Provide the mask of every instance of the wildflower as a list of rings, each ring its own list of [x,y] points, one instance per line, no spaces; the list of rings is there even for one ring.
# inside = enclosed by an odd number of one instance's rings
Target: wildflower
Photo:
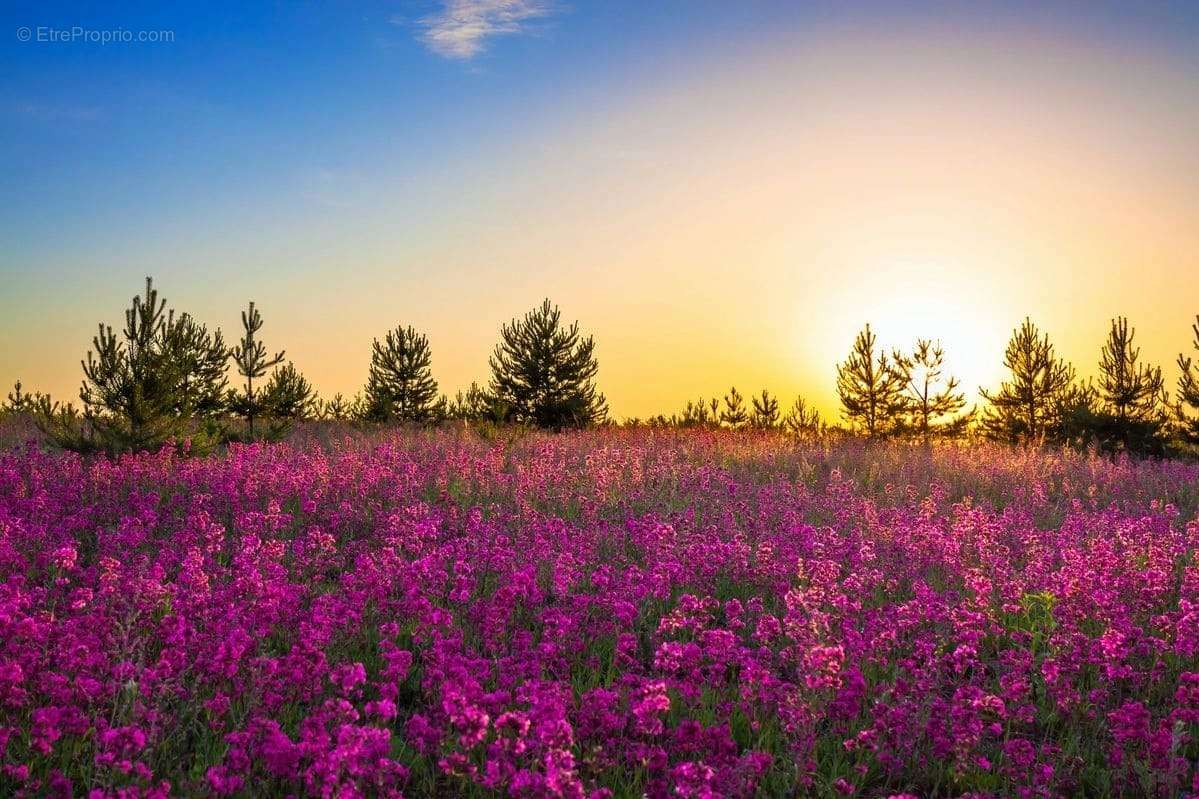
[[[631,708],[635,721],[634,725],[637,732],[649,735],[657,735],[663,731],[662,716],[670,709],[670,699],[666,691],[666,683],[658,681],[645,685],[641,690],[638,698]]]
[[[701,761],[681,763],[673,768],[671,775],[675,786],[674,791],[677,796],[698,799],[711,799],[719,795],[711,788],[716,772],[710,767]]]
[[[68,544],[59,547],[52,552],[51,560],[56,567],[64,571],[69,571],[75,568],[77,557],[77,549],[72,545]]]
[[[215,796],[229,796],[240,790],[244,784],[244,780],[241,776],[230,773],[224,766],[213,766],[207,770],[206,777],[209,787]]]
[[[340,664],[330,672],[330,680],[342,691],[343,695],[350,695],[357,692],[366,682],[366,671],[362,663],[358,662]]]

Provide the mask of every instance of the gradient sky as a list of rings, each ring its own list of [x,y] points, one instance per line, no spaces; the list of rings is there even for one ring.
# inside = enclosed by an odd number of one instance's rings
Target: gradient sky
[[[770,387],[787,405],[798,392],[835,414],[834,367],[866,321],[889,347],[922,335],[943,339],[951,368],[971,391],[1000,379],[1002,351],[1012,328],[1030,314],[1083,373],[1093,372],[1109,318],[1128,314],[1147,357],[1166,366],[1172,382],[1199,305],[1199,3],[921,3],[479,0],[357,3],[15,3],[0,12],[0,379],[75,398],[82,357],[99,320],[114,324],[148,273],[171,303],[237,337],[239,311],[252,298],[263,311],[267,346],[283,349],[325,396],[356,391],[365,380],[371,339],[397,324],[413,324],[432,340],[434,374],[447,392],[484,380],[499,325],[549,296],[596,337],[601,384],[617,417],[676,411],[693,396]],[[173,32],[174,42],[38,42],[38,28]]]

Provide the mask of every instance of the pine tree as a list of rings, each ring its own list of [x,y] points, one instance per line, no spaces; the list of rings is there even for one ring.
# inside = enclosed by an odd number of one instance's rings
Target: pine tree
[[[1160,415],[1162,390],[1164,385],[1160,368],[1140,363],[1140,349],[1134,346],[1135,329],[1130,329],[1126,318],[1118,317],[1112,321],[1107,340],[1101,352],[1099,391],[1104,405],[1120,423],[1155,419]]]
[[[678,420],[678,427],[709,427],[717,422],[717,417],[712,414],[706,401],[701,397],[694,402],[688,401]]]
[[[497,410],[495,399],[483,388],[473,381],[465,392],[459,390],[455,395],[454,399],[446,403],[446,418],[468,422],[497,421],[500,415]]]
[[[1004,364],[1011,374],[994,395],[982,389],[982,396],[991,403],[983,418],[983,429],[989,436],[1014,442],[1018,440],[1040,441],[1056,438],[1064,412],[1085,406],[1089,399],[1080,395],[1074,397],[1070,391],[1075,375],[1073,367],[1057,357],[1047,335],[1042,336],[1030,319],[1026,318],[1020,328],[1015,330],[1005,352]]]
[[[246,380],[243,388],[237,392],[230,392],[229,406],[246,419],[250,438],[254,438],[255,432],[254,425],[255,419],[263,414],[264,406],[261,389],[255,389],[254,381],[263,378],[270,369],[282,362],[285,352],[281,351],[268,358],[266,346],[256,337],[263,325],[262,316],[251,301],[247,310],[242,312],[243,338],[231,353],[239,374]]]
[[[939,421],[944,417],[956,414],[965,406],[965,394],[958,390],[959,384],[956,377],[950,376],[946,378],[944,372],[944,354],[940,343],[918,338],[911,354],[894,353],[893,360],[905,378],[906,404],[911,428],[926,442],[938,426]]]
[[[1103,412],[1097,418],[1099,424],[1095,434],[1106,449],[1122,449],[1145,454],[1160,453],[1163,444],[1162,435],[1166,419],[1166,403],[1164,383],[1160,367],[1153,367],[1140,362],[1140,349],[1134,346],[1135,329],[1129,327],[1126,317],[1112,319],[1108,337],[1101,352],[1098,397]]]
[[[206,327],[184,313],[180,318],[173,338],[177,349],[177,357],[183,366],[183,378],[180,388],[180,398],[176,405],[176,411],[181,414],[190,413],[198,419],[213,419],[226,410],[227,368],[230,352],[224,341],[222,333],[218,330],[210,334]]]
[[[37,406],[38,395],[24,392],[22,382],[18,379],[14,384],[13,390],[8,393],[6,401],[0,408],[6,415],[24,414],[33,412]]]
[[[824,426],[819,413],[815,408],[808,405],[803,397],[798,396],[782,422],[784,430],[791,435],[800,438],[808,438],[818,436],[823,432]]]
[[[261,395],[261,403],[266,415],[278,425],[285,426],[295,421],[311,417],[315,409],[316,395],[309,381],[295,368],[294,364],[289,361],[285,365],[274,370]]]
[[[431,372],[431,351],[427,338],[409,326],[399,327],[387,333],[384,341],[374,340],[368,381],[366,389],[367,415],[371,421],[424,424],[432,421],[435,414],[438,386]]]
[[[738,430],[746,426],[749,420],[749,416],[744,405],[743,397],[734,385],[724,397],[724,407],[719,416],[720,423],[734,430]]]
[[[898,422],[905,407],[903,391],[907,381],[900,364],[895,363],[881,350],[875,355],[876,337],[868,324],[856,337],[849,358],[837,367],[837,388],[845,418],[862,429],[872,438],[888,433]]]
[[[1105,412],[1101,397],[1090,379],[1084,382],[1074,382],[1067,386],[1051,404],[1041,436],[1042,440],[1059,444],[1071,445],[1080,448],[1097,444],[1103,449],[1112,449],[1114,423],[1111,417]]]
[[[338,392],[331,398],[318,400],[318,415],[321,420],[340,421],[348,419],[348,403],[342,393]]]
[[[1177,362],[1181,373],[1178,384],[1178,411],[1180,426],[1180,431],[1185,439],[1193,443],[1199,443],[1199,417],[1191,414],[1199,411],[1199,370],[1193,370],[1192,358],[1179,353]],[[1193,348],[1199,352],[1199,315],[1196,315],[1196,322],[1192,327],[1194,337]],[[1192,413],[1187,412],[1188,407]]]
[[[360,421],[365,421],[367,417],[368,406],[363,393],[359,390],[348,403],[347,412],[347,418],[351,420]]]
[[[546,299],[540,307],[502,327],[501,339],[489,361],[492,371],[491,393],[505,418],[518,423],[553,429],[587,426],[603,422],[607,415],[607,404],[603,395],[597,391],[594,382],[598,369],[592,336],[581,337],[577,321],[568,328],[562,327],[560,310]]]
[[[320,418],[333,421],[346,421],[354,418],[354,401],[346,399],[342,393],[338,392],[331,398],[319,404],[319,414]]]
[[[215,417],[223,407],[219,397],[225,385],[225,364],[229,355],[219,332],[214,335],[186,314],[177,315],[168,310],[147,276],[144,296],[135,296],[125,314],[125,325],[120,334],[102,323],[82,365],[85,377],[80,392],[82,415],[71,406],[39,400],[36,421],[43,430],[64,447],[83,450],[103,450],[113,453],[155,449],[171,441],[180,442],[190,437],[197,451],[212,442],[194,426],[194,420]]]
[[[779,404],[777,399],[769,394],[768,390],[763,389],[760,396],[755,396],[752,400],[752,410],[750,424],[757,429],[770,430],[775,429],[779,423]]]

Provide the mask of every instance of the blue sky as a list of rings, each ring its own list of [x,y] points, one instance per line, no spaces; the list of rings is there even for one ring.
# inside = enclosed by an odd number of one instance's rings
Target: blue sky
[[[805,78],[805,50],[843,39],[866,53],[889,48],[895,30],[914,31],[897,58],[902,66],[928,54],[960,50],[968,63],[970,39],[1010,29],[1012,46],[1033,48],[1050,67],[1060,47],[1064,74],[1073,78],[1072,48],[1095,48],[1130,59],[1165,63],[1164,103],[1187,103],[1199,41],[1199,6],[1194,3],[786,3],[668,0],[647,3],[462,0],[449,3],[15,3],[4,7],[0,56],[0,273],[4,286],[0,381],[24,374],[58,392],[72,392],[75,367],[98,316],[112,320],[143,274],[154,273],[169,298],[229,329],[247,298],[278,298],[281,334],[297,337],[317,327],[325,338],[353,305],[325,301],[375,284],[397,292],[395,313],[371,306],[376,334],[410,317],[438,319],[420,305],[457,297],[486,330],[553,290],[596,316],[586,284],[590,273],[557,248],[519,273],[467,264],[488,262],[488,243],[557,222],[555,212],[571,213],[581,242],[646,204],[644,185],[675,169],[674,182],[709,179],[703,163],[753,139],[759,113],[726,140],[721,101],[788,96],[785,85]],[[78,27],[89,30],[172,31],[173,41],[155,43],[21,42],[15,31]],[[475,355],[449,355],[448,389],[478,375],[489,346],[480,338]],[[637,261],[640,276],[671,257],[642,249],[609,253]],[[490,311],[496,280],[512,287],[510,304]],[[328,390],[353,390],[350,377],[327,368]],[[672,400],[719,388],[700,385],[661,395]],[[318,378],[333,349],[308,354]],[[1008,40],[997,39],[986,51],[1000,63]],[[560,269],[575,270],[577,280],[554,283]],[[22,346],[25,335],[51,340],[42,347]],[[561,193],[564,180],[581,183],[574,195]],[[850,73],[829,71],[831,90]],[[641,152],[652,164],[629,167]],[[612,165],[594,154],[607,147]],[[884,95],[854,103],[886,103]]]
[[[1162,48],[1195,46],[1199,4],[1004,4],[963,13],[957,4],[883,3],[863,4],[670,1],[646,3],[556,3],[551,1],[461,2],[460,7],[479,6],[479,36],[446,32],[464,58],[430,44],[431,29],[452,12],[439,3],[22,3],[7,5],[3,28],[170,30],[175,41],[157,44],[19,43],[9,35],[0,54],[4,199],[0,227],[7,243],[4,270],[19,270],[15,255],[36,256],[53,236],[56,250],[96,246],[95,237],[120,236],[131,213],[147,228],[168,229],[198,212],[243,218],[279,201],[276,191],[316,200],[334,176],[356,170],[446,168],[478,155],[487,145],[523,139],[586,105],[610,103],[648,81],[666,81],[711,59],[720,61],[764,36],[826,18],[850,27],[877,18],[960,16],[973,26],[1001,16],[1057,19],[1059,24],[1148,38]],[[508,5],[508,15],[487,12],[494,5]]]

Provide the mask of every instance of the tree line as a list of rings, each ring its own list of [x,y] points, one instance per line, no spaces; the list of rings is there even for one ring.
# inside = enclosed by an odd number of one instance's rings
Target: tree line
[[[941,345],[920,339],[910,353],[882,351],[868,325],[857,337],[850,355],[837,369],[837,387],[845,419],[870,437],[913,435],[926,439],[935,435],[955,436],[968,432],[1011,443],[1031,442],[1095,447],[1103,451],[1163,456],[1180,444],[1199,444],[1199,371],[1185,353],[1177,356],[1181,374],[1174,398],[1169,392],[1160,367],[1144,362],[1135,341],[1135,330],[1123,316],[1111,320],[1109,331],[1098,352],[1097,377],[1080,381],[1073,366],[1058,356],[1049,338],[1028,317],[1013,332],[1005,350],[1004,361],[1007,377],[997,389],[979,391],[985,407],[963,412],[967,400],[956,379],[946,374]],[[1199,352],[1199,320],[1197,316],[1192,347]]]
[[[1158,457],[1183,451],[1188,445],[1199,444],[1199,367],[1184,353],[1177,357],[1181,376],[1172,398],[1159,367],[1144,362],[1127,318],[1112,319],[1109,332],[1098,353],[1096,379],[1078,380],[1074,367],[1058,356],[1052,343],[1029,318],[1014,330],[1003,357],[1008,376],[996,390],[981,389],[982,408],[969,404],[957,378],[948,373],[942,343],[919,338],[909,351],[883,349],[869,324],[859,332],[846,359],[836,366],[836,384],[843,426],[830,425],[801,397],[780,417],[778,400],[765,389],[748,404],[735,386],[721,398],[689,400],[681,412],[633,422],[652,426],[776,429],[800,436],[817,436],[835,429],[876,439],[902,438],[921,440],[983,437],[1004,442],[1067,445]],[[1199,352],[1199,316],[1193,328],[1193,348]]]
[[[262,336],[264,319],[253,301],[241,315],[242,338],[228,347],[220,330],[212,331],[188,314],[174,312],[147,277],[144,293],[132,299],[121,331],[102,324],[83,360],[79,404],[56,401],[45,393],[25,393],[19,380],[1,410],[30,415],[39,429],[60,446],[76,451],[117,453],[157,449],[170,442],[183,442],[194,451],[205,451],[222,442],[279,439],[299,420],[316,418],[421,425],[452,419],[520,424],[552,429],[595,425],[607,420],[607,402],[594,383],[598,368],[592,336],[582,336],[577,323],[563,324],[560,310],[549,301],[505,325],[490,360],[491,378],[486,388],[476,384],[452,398],[441,396],[431,370],[432,355],[428,339],[410,326],[399,326],[372,342],[370,367],[366,387],[350,400],[339,394],[328,400],[319,399],[313,387],[282,349],[272,353]]]
[[[148,277],[143,294],[132,298],[122,330],[101,324],[83,361],[79,405],[24,392],[19,381],[0,411],[28,414],[45,434],[66,449],[115,453],[151,449],[183,440],[200,452],[222,442],[278,439],[301,418],[430,426],[450,420],[524,425],[556,430],[607,423],[607,402],[596,386],[598,367],[593,337],[582,335],[577,322],[564,325],[560,310],[549,301],[502,326],[489,363],[490,379],[449,397],[441,393],[431,370],[432,352],[426,335],[401,324],[373,341],[367,383],[358,394],[322,399],[282,349],[273,353],[262,338],[263,316],[252,301],[241,315],[242,335],[233,345],[188,314],[169,310]],[[1144,362],[1127,318],[1115,318],[1098,354],[1098,377],[1083,381],[1029,318],[1014,330],[1003,357],[1008,376],[997,389],[980,391],[983,408],[969,407],[958,379],[949,373],[941,343],[919,338],[909,350],[883,350],[869,324],[858,334],[846,359],[835,368],[843,426],[829,423],[801,396],[784,412],[768,389],[747,399],[734,387],[721,397],[689,401],[679,413],[625,421],[629,425],[777,430],[804,438],[839,430],[874,438],[953,438],[970,435],[1017,443],[1093,446],[1103,451],[1161,456],[1199,442],[1199,366],[1183,353],[1176,360],[1182,374],[1172,397],[1159,367]],[[1199,352],[1199,315],[1191,344]]]

